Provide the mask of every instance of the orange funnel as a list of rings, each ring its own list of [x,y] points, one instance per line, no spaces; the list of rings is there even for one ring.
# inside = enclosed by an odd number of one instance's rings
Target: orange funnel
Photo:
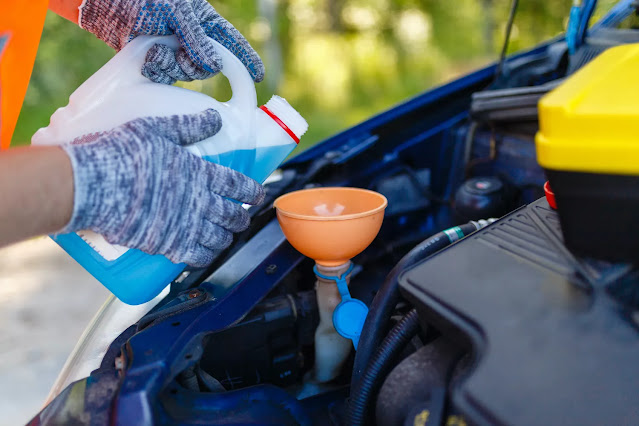
[[[280,225],[288,241],[301,253],[315,260],[317,264],[330,267],[342,265],[365,249],[374,239],[380,230],[387,202],[385,196],[373,191],[355,188],[330,187],[295,191],[279,197],[274,203]]]

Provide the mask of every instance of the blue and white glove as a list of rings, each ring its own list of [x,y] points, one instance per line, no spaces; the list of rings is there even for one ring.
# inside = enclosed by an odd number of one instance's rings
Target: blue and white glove
[[[183,262],[193,266],[206,266],[212,261],[215,251],[226,248],[233,240],[232,233],[243,231],[249,226],[249,214],[238,204],[229,199],[251,204],[260,204],[265,196],[261,185],[244,175],[231,169],[205,161],[181,147],[215,135],[221,127],[220,116],[215,110],[208,110],[200,114],[137,119],[104,133],[88,135],[62,147],[71,159],[74,181],[74,205],[71,220],[61,232],[74,232],[87,229],[100,233],[110,243],[139,249],[150,254],[162,254],[175,263]]]
[[[162,45],[156,45],[148,53],[142,73],[156,82],[171,83],[180,80],[187,81],[207,78],[221,70],[222,64],[211,39],[223,45],[240,59],[256,82],[262,81],[264,74],[264,66],[259,56],[237,29],[217,13],[215,9],[205,0],[86,0],[80,8],[79,23],[81,27],[92,33],[118,51],[137,35],[166,35],[175,34],[180,41],[181,47],[176,53]]]

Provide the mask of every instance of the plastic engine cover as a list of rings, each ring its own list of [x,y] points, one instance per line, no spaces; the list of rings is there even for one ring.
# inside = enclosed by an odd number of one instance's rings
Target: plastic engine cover
[[[474,365],[452,390],[453,405],[473,424],[549,425],[554,424],[594,425],[609,424],[622,425],[639,424],[639,333],[631,318],[629,302],[613,297],[610,288],[620,285],[627,286],[625,294],[639,294],[639,275],[628,266],[575,258],[563,247],[557,214],[541,199],[514,212],[488,227],[458,242],[404,273],[400,281],[403,294],[417,307],[421,318],[433,324],[444,333],[463,338],[473,347]]]

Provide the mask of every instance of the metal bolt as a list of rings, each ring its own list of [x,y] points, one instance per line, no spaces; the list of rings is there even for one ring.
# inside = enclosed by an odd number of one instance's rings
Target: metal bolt
[[[277,265],[273,264],[269,265],[268,265],[266,269],[266,274],[271,275],[276,273],[278,268]]]
[[[189,292],[188,297],[189,299],[193,299],[198,297],[202,294],[201,293],[198,289],[194,289]]]

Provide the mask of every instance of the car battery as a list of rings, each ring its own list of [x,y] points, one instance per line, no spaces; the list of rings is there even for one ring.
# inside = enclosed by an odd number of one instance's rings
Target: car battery
[[[639,66],[639,43],[609,49],[569,78],[564,83],[541,99],[539,103],[540,129],[536,136],[537,160],[545,170],[555,197],[566,247],[576,254],[609,260],[639,262],[639,131],[639,80],[635,77]]]

